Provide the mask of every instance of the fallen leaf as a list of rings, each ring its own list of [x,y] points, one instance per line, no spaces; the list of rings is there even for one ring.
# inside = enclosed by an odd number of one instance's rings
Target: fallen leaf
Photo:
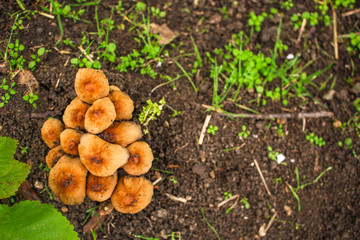
[[[39,84],[33,74],[28,70],[21,70],[20,74],[19,72],[18,83],[21,84],[25,85],[28,87],[28,91],[25,92],[25,94],[34,93],[36,92],[39,86]]]
[[[159,44],[167,44],[171,42],[176,36],[176,34],[166,25],[168,24],[162,24],[161,26],[155,23],[151,23],[150,26],[150,32],[154,34],[159,34]]]

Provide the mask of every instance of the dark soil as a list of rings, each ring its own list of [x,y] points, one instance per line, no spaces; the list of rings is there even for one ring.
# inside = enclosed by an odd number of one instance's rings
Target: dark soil
[[[333,125],[335,118],[346,123],[355,112],[352,103],[359,95],[346,80],[350,78],[354,84],[359,81],[360,65],[359,58],[347,52],[345,43],[339,42],[339,59],[334,59],[332,27],[325,27],[322,23],[315,28],[307,26],[306,33],[300,44],[295,44],[298,34],[290,23],[289,17],[295,12],[315,11],[313,1],[308,0],[297,4],[284,16],[281,39],[289,48],[282,58],[291,53],[301,53],[303,63],[317,59],[306,71],[311,73],[335,63],[328,71],[316,79],[317,84],[324,82],[330,75],[337,76],[334,96],[330,101],[322,98],[329,89],[321,91],[310,89],[312,95],[328,109],[310,101],[305,105],[301,99],[293,99],[285,110],[279,102],[268,101],[268,105],[257,107],[256,102],[248,102],[257,96],[247,91],[241,92],[242,104],[263,113],[309,112],[330,111],[334,113],[334,118],[287,119],[283,124],[284,138],[276,133],[277,120],[231,119],[214,112],[205,112],[203,104],[211,105],[212,95],[212,81],[209,76],[209,62],[205,63],[198,76],[193,78],[200,90],[197,94],[185,77],[176,81],[176,90],[167,84],[151,93],[151,89],[166,81],[160,78],[154,79],[142,74],[137,70],[122,74],[115,70],[116,64],[104,62],[102,69],[112,84],[118,86],[134,100],[135,108],[133,121],[138,122],[137,118],[149,98],[155,101],[165,98],[169,106],[182,112],[180,116],[172,117],[172,109],[165,107],[160,117],[149,125],[151,133],[143,138],[152,148],[155,157],[153,168],[173,172],[173,175],[152,170],[144,176],[153,182],[161,176],[163,180],[156,185],[152,202],[140,213],[133,215],[122,214],[114,211],[106,217],[102,227],[104,232],[97,231],[97,239],[136,239],[135,235],[164,239],[173,232],[179,232],[181,239],[218,239],[203,217],[202,208],[207,219],[222,239],[259,239],[259,230],[276,212],[277,216],[266,234],[266,239],[357,239],[360,234],[360,202],[359,195],[360,163],[350,150],[338,147],[338,142],[348,137],[352,138],[355,151],[359,150],[360,140],[353,128],[336,129]],[[91,235],[83,233],[83,223],[87,216],[86,210],[99,205],[87,198],[81,206],[66,206],[58,201],[49,199],[49,194],[34,186],[37,181],[47,186],[48,171],[44,171],[45,157],[49,149],[41,139],[40,130],[43,123],[50,116],[60,119],[65,108],[76,95],[73,84],[77,70],[65,63],[71,58],[79,55],[80,51],[62,43],[54,50],[54,45],[60,36],[57,20],[36,14],[29,20],[24,20],[24,30],[17,31],[13,37],[25,45],[24,58],[28,60],[40,45],[50,50],[32,72],[40,86],[36,89],[39,97],[36,110],[21,98],[29,87],[19,84],[14,87],[18,92],[0,111],[0,135],[19,140],[19,146],[29,146],[28,154],[21,154],[20,147],[14,158],[33,166],[27,180],[44,203],[51,203],[69,219],[81,239],[92,239]],[[233,34],[243,30],[248,34],[247,17],[249,12],[254,11],[257,15],[274,7],[280,9],[279,5],[270,1],[239,1],[236,7],[231,6],[232,1],[199,1],[196,7],[193,1],[172,0],[166,7],[166,17],[150,19],[160,25],[164,23],[179,36],[173,42],[188,54],[194,51],[190,36],[194,37],[202,56],[226,45]],[[94,5],[89,7],[81,18],[90,20],[93,24],[63,18],[64,38],[69,38],[79,47],[83,32],[96,32]],[[14,20],[10,15],[20,10],[15,0],[3,1],[0,6],[0,51],[4,54]],[[267,53],[274,47],[278,20],[264,21],[261,33],[255,33],[250,43],[250,48],[260,44],[262,52]],[[134,41],[136,31],[128,32],[128,22],[124,22],[125,30],[114,29],[108,38],[116,40],[118,56],[126,55],[140,46]],[[360,15],[340,16],[346,10],[341,8],[337,12],[338,35],[359,30]],[[301,207],[299,212],[297,202],[287,185],[296,186],[295,167],[300,171],[300,182],[305,183],[313,180],[324,170],[332,166],[317,182],[298,191]],[[209,123],[220,128],[215,135],[206,134],[202,146],[197,143],[207,113],[213,115]],[[117,5],[117,0],[104,0],[99,5],[99,19],[109,17],[113,6]],[[181,72],[172,59],[168,59],[158,70],[161,74],[173,75]],[[225,212],[236,200],[217,209],[218,204],[223,201],[225,191],[239,196],[238,202],[230,213]],[[324,148],[313,145],[305,139],[304,129],[326,140]],[[285,164],[279,164],[268,158],[268,146],[286,156]],[[26,9],[41,10],[41,6],[49,6],[45,1],[30,1],[25,4]],[[178,58],[179,63],[190,72],[195,56]],[[253,162],[257,160],[272,194],[270,197]],[[242,125],[246,125],[251,134],[246,140],[238,138]],[[148,1],[148,4],[163,9],[165,4],[161,1]],[[0,77],[9,79],[9,70],[2,67]],[[172,200],[166,194],[187,199],[186,203]],[[131,9],[135,1],[123,1],[124,9]],[[227,6],[229,17],[225,19],[219,8]],[[233,112],[245,112],[229,104],[226,109]],[[246,209],[240,200],[247,197],[250,208]],[[14,197],[17,202],[25,199],[20,193]],[[114,22],[121,22],[121,16],[114,14]],[[283,183],[273,183],[275,178],[281,178]],[[9,199],[3,199],[2,203],[11,204]],[[170,177],[176,179],[177,183],[170,182]],[[236,150],[222,151],[238,146]],[[96,41],[96,35],[89,36]],[[120,175],[124,174],[123,170],[119,170]],[[71,52],[66,54],[59,51]]]

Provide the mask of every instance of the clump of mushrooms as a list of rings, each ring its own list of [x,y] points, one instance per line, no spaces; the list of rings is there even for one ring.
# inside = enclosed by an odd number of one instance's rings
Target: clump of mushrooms
[[[79,69],[75,78],[74,86],[77,96],[66,108],[62,117],[63,123],[59,119],[51,118],[45,121],[41,129],[41,134],[45,143],[50,149],[46,157],[46,163],[50,170],[48,182],[51,190],[66,205],[78,205],[82,203],[87,195],[93,201],[102,202],[110,199],[115,209],[120,212],[134,214],[144,209],[151,201],[153,193],[153,184],[142,175],[148,172],[152,165],[153,155],[149,144],[143,141],[139,141],[142,137],[141,125],[130,121],[134,110],[134,104],[131,98],[116,86],[109,86],[109,82],[102,70],[88,69]],[[128,174],[117,177],[121,167]]]

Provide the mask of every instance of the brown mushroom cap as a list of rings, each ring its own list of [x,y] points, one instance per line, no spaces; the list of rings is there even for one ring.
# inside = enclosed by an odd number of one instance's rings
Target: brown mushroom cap
[[[77,97],[76,98],[71,101],[71,102],[66,108],[63,115],[63,121],[65,125],[66,128],[72,128],[85,129],[84,125],[85,115],[90,105],[82,101]]]
[[[64,204],[71,205],[78,205],[82,203],[86,195],[86,176],[88,171],[85,167],[81,162],[79,158],[73,158],[66,155],[60,158],[57,164],[52,168],[50,170],[48,183],[50,188],[54,193]]]
[[[152,165],[153,157],[152,151],[150,147],[146,142],[140,141],[139,142],[135,142],[133,143],[129,146],[127,148],[130,154],[130,157],[128,161],[123,167],[123,168],[127,173],[131,175],[138,176],[144,174],[149,171]]]
[[[80,143],[78,148],[81,161],[92,174],[96,176],[100,176],[104,177],[108,176],[113,175],[115,171],[126,163],[129,157],[129,153],[127,149],[119,145],[109,143],[103,140],[97,136],[92,134],[87,133],[82,136],[80,140]]]
[[[117,122],[115,123],[110,127],[101,133],[101,137],[104,139],[109,142],[118,144],[124,147],[128,146],[130,144],[140,139],[142,136],[141,126],[140,125],[133,122],[129,122],[126,121],[122,122]]]
[[[62,156],[66,154],[65,153],[61,147],[62,146],[57,146],[49,151],[45,159],[46,163],[49,168],[50,169],[55,166],[55,165]]]
[[[82,135],[82,133],[72,129],[65,129],[60,135],[60,144],[64,152],[65,152],[72,155],[77,156],[79,155],[78,148],[79,142],[80,144],[80,139]]]
[[[103,177],[95,176],[91,174],[88,175],[87,182],[86,193],[89,198],[94,201],[102,202],[110,198],[114,190],[117,183],[118,177],[117,172],[116,172],[112,175],[107,177]]]
[[[110,84],[109,89],[110,94],[111,92],[116,90],[120,91],[120,88],[116,86],[112,85],[111,86]]]
[[[83,101],[90,104],[97,100],[106,96],[109,94],[109,85],[108,80],[105,75],[101,70],[97,70],[88,68],[83,68],[78,70],[77,75],[76,73],[74,88],[75,86],[75,91],[78,97]]]
[[[115,120],[117,121],[122,120],[130,120],[132,117],[132,113],[134,110],[134,106],[133,102],[129,96],[125,93],[121,91],[117,90],[113,90],[108,96],[113,103],[115,107],[116,112],[116,116]]]
[[[96,134],[101,132],[108,128],[112,124],[116,117],[116,113],[114,105],[108,97],[106,97],[95,101],[91,107],[88,110],[85,115],[85,130],[91,133]]]
[[[41,134],[42,138],[45,143],[49,148],[53,148],[59,145],[60,145],[60,133],[63,131],[64,127],[63,123],[59,120],[54,118],[49,118],[51,119],[46,120],[43,125],[41,129]]]
[[[153,184],[149,181],[143,177],[122,176],[119,181],[112,196],[111,197],[111,201],[115,209],[120,212],[134,214],[139,212],[145,208],[151,201],[153,193]]]

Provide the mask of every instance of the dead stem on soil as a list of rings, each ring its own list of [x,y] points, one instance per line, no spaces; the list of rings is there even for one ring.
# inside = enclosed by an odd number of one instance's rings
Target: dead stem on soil
[[[235,199],[238,199],[239,197],[238,193],[237,195],[235,195],[224,200],[217,205],[217,208],[219,208],[229,202]],[[235,204],[237,202],[236,200]]]
[[[93,58],[92,60],[91,56],[88,55],[86,51],[86,50],[83,49],[82,46],[79,46],[78,48],[85,56],[91,63],[94,63]]]
[[[266,189],[269,196],[273,196],[272,195],[270,191],[263,175],[258,163],[256,159],[254,159],[254,162],[259,173],[262,180],[264,184]]]
[[[187,201],[186,199],[181,197],[177,197],[171,194],[167,193],[164,194],[169,198],[174,201],[183,202],[181,203],[186,203]]]
[[[204,138],[206,130],[211,118],[211,115],[207,115],[201,131],[201,132],[198,143],[200,145],[202,145]]]
[[[297,119],[306,118],[315,118],[328,117],[332,117],[335,115],[331,112],[325,112],[325,111],[309,113],[302,113],[298,112],[288,113],[272,113],[266,114],[268,113],[262,114],[248,114],[244,113],[238,114],[224,113],[221,109],[217,109],[212,107],[208,105],[202,105],[202,106],[207,109],[211,108],[215,109],[214,111],[219,114],[223,116],[227,116],[235,118],[247,118],[262,119],[291,118],[299,118]]]
[[[159,182],[163,180],[163,179],[164,178],[160,177],[153,182],[153,186],[154,186],[159,183]]]
[[[341,34],[343,35],[338,35],[337,38],[339,39],[343,39],[350,38],[350,34]],[[356,35],[354,36],[356,36],[360,35],[360,32],[353,33]]]
[[[186,144],[174,150],[174,154],[175,153],[180,150],[188,146],[189,144],[190,143],[186,143]]]
[[[338,46],[337,27],[337,23],[336,19],[337,19],[335,10],[336,9],[332,8],[333,18],[333,28],[334,44],[334,49],[335,59],[338,59],[339,57]]]
[[[58,80],[57,78],[57,82],[55,86],[55,90],[57,88],[60,82],[60,80],[64,72],[64,69],[59,75]],[[66,67],[69,61],[70,57],[68,57],[64,65],[64,67]]]
[[[95,231],[100,228],[100,226],[104,223],[106,216],[110,214],[113,211],[114,207],[111,202],[109,203],[102,203],[96,213],[91,218],[83,228],[83,231],[89,234],[91,234],[92,231]]]
[[[342,17],[351,16],[352,15],[360,12],[360,9],[356,9],[354,10],[353,10],[346,12],[342,14]]]
[[[277,215],[277,214],[276,210],[274,214],[271,218],[269,222],[265,228],[265,224],[260,227],[259,231],[259,235],[262,237],[264,237],[269,229],[273,223]]]
[[[300,29],[298,37],[296,43],[299,44],[301,40],[301,38],[305,29],[305,27],[307,22],[308,21],[304,18]]]

